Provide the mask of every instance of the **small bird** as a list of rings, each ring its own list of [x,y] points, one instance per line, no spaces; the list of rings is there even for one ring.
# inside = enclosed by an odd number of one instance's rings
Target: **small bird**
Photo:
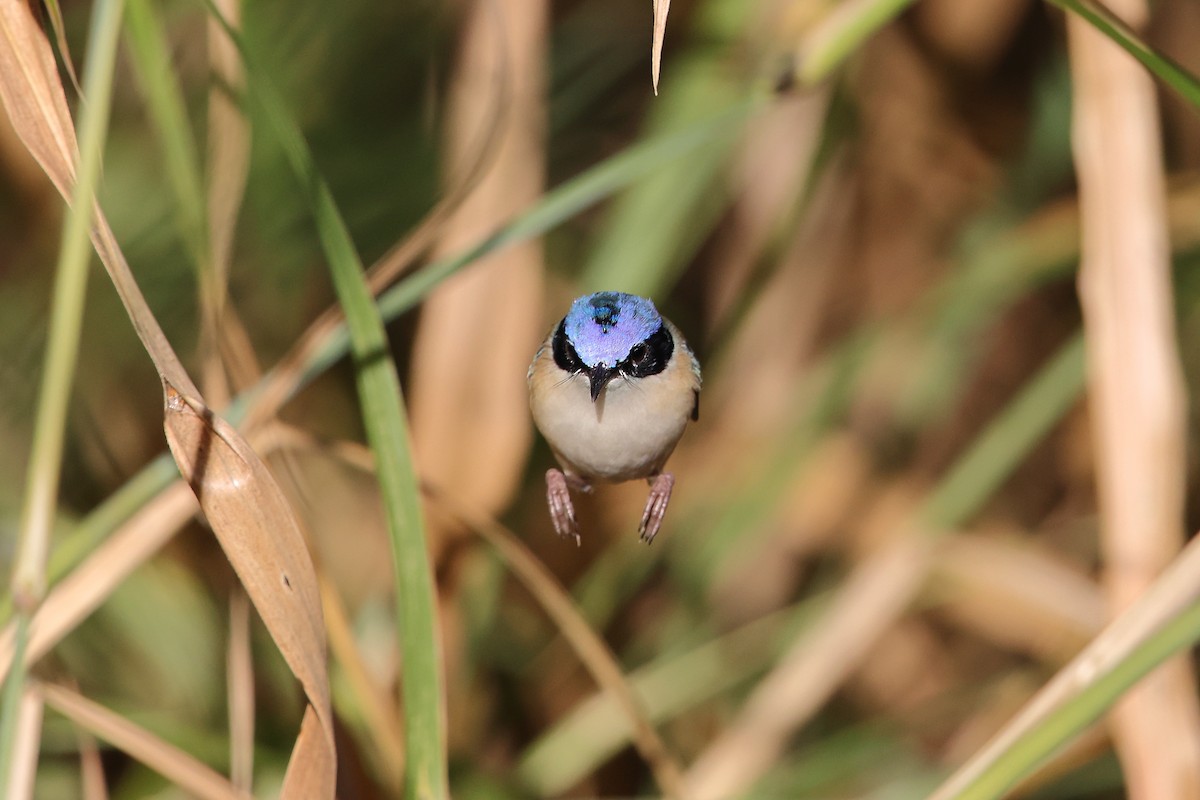
[[[557,534],[581,541],[569,488],[590,493],[593,481],[619,482],[646,477],[651,487],[639,529],[640,539],[651,543],[661,526],[674,484],[674,476],[662,470],[690,419],[698,419],[701,374],[699,364],[677,327],[661,316],[650,299],[625,293],[601,292],[576,298],[565,317],[550,332],[534,357],[527,374],[532,416],[562,468],[546,471],[548,508]]]

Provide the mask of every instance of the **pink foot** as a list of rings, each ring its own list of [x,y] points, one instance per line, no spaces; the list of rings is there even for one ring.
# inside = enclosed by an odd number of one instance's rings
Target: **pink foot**
[[[578,546],[582,543],[568,486],[568,479],[561,470],[551,468],[546,472],[547,500],[550,514],[555,531],[560,537],[573,538]]]
[[[640,538],[648,544],[652,542],[660,529],[672,492],[674,481],[673,475],[669,473],[661,473],[652,479],[650,491],[639,529]]]

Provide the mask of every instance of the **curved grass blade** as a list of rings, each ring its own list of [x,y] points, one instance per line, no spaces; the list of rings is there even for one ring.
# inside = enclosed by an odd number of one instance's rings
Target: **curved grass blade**
[[[1153,74],[1177,92],[1195,108],[1200,111],[1200,79],[1171,59],[1150,46],[1126,23],[1101,3],[1091,0],[1048,0],[1053,4],[1080,16],[1139,61]]]
[[[441,672],[441,646],[434,586],[402,392],[380,313],[365,281],[363,265],[329,189],[316,168],[304,138],[268,79],[257,68],[233,30],[226,26],[226,32],[242,51],[251,95],[294,170],[312,212],[338,297],[344,310],[366,434],[375,456],[393,555],[399,639],[404,657],[403,699],[407,741],[407,796],[418,799],[446,797],[448,780],[445,747],[444,695]]]
[[[181,471],[191,485],[218,540],[292,672],[297,676],[309,701],[284,781],[282,796],[300,798],[333,798],[335,787],[335,764],[332,713],[325,659],[326,643],[317,578],[303,536],[281,489],[257,455],[228,423],[212,414],[202,402],[184,395],[166,382],[166,437]]]
[[[146,98],[146,105],[163,153],[166,177],[174,195],[179,230],[203,287],[211,282],[211,262],[208,245],[206,212],[202,179],[200,175],[198,150],[169,53],[168,45],[158,13],[149,0],[125,0],[127,6],[125,21],[134,72]]]
[[[649,765],[660,788],[668,798],[685,798],[682,769],[653,726],[646,705],[625,676],[616,657],[579,611],[569,594],[545,565],[508,529],[432,487],[426,487],[426,493],[493,547],[508,567],[538,601],[596,681],[619,708],[623,719],[631,730],[630,738]]]

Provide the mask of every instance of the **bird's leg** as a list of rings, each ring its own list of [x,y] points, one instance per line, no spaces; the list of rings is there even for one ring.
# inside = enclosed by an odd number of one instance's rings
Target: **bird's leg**
[[[578,547],[582,543],[568,486],[569,482],[584,491],[590,491],[590,486],[575,476],[569,476],[557,469],[551,468],[546,472],[547,496],[548,507],[555,531],[561,537],[574,539]]]
[[[660,528],[670,499],[674,483],[674,476],[669,473],[662,473],[649,479],[651,487],[639,529],[640,538],[648,544],[652,542]]]

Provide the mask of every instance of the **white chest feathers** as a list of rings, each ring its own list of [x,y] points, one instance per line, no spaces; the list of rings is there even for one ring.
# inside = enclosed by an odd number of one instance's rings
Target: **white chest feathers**
[[[699,382],[690,362],[692,355],[680,347],[665,371],[639,379],[620,375],[607,385],[593,404],[590,395],[587,375],[566,373],[556,366],[548,346],[538,356],[530,371],[530,401],[534,420],[565,469],[587,480],[595,479],[616,482],[657,475],[675,447],[695,409]]]

